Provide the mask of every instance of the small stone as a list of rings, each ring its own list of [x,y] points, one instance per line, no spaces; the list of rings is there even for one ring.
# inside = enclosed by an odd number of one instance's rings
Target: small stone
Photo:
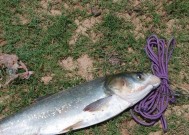
[[[113,65],[120,65],[121,64],[121,60],[116,56],[111,56],[109,59],[109,63]]]
[[[100,16],[101,14],[100,8],[99,10],[97,7],[91,7],[91,12],[94,17]]]

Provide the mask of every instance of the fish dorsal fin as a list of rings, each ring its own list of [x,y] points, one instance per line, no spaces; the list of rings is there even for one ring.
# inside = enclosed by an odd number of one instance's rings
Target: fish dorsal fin
[[[113,96],[110,96],[103,98],[96,101],[86,106],[83,110],[86,111],[92,112],[101,110],[108,105],[109,102],[112,97]]]
[[[47,94],[47,95],[40,97],[39,97],[32,102],[35,103],[40,101],[46,98],[51,96],[52,95],[54,94]]]

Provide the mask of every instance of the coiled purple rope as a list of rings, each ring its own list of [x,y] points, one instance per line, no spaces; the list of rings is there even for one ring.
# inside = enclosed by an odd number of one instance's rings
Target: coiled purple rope
[[[171,57],[173,50],[175,46],[175,40],[173,37],[166,45],[165,40],[161,39],[160,39],[155,35],[151,35],[147,40],[147,45],[145,46],[145,50],[152,63],[151,67],[152,69],[153,74],[161,78],[161,83],[159,87],[155,90],[150,93],[150,94],[137,104],[135,105],[133,109],[130,110],[132,116],[136,122],[142,125],[146,126],[150,126],[154,124],[159,120],[160,120],[164,131],[167,131],[167,124],[164,115],[163,115],[169,103],[173,103],[175,100],[174,94],[172,90],[170,89],[168,75],[168,63]],[[141,118],[138,117],[140,116]]]

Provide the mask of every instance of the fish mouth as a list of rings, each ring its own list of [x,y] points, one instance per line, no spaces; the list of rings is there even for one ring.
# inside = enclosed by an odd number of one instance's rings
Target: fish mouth
[[[152,75],[152,79],[151,80],[153,89],[155,89],[160,85],[161,81],[162,80],[158,77],[154,75]]]
[[[152,85],[153,89],[156,89],[160,84],[157,83],[157,84]]]

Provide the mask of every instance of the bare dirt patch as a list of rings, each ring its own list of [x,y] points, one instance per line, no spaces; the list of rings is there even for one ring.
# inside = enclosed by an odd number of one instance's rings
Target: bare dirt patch
[[[178,28],[177,20],[176,19],[173,19],[169,20],[166,24],[167,28],[166,29],[166,33],[170,35],[173,33],[174,29],[174,28]]]
[[[178,116],[182,117],[187,120],[189,120],[189,105],[182,105],[180,106],[176,106],[169,108],[165,111],[165,115],[166,117],[171,115],[174,114]]]
[[[29,23],[29,19],[26,19],[28,18],[24,15],[20,15],[20,13],[18,16],[20,20],[20,22],[24,25]]]
[[[183,105],[181,106],[176,106],[172,108],[172,110],[176,115],[185,117],[188,121],[189,119],[189,105]]]
[[[47,85],[51,82],[49,81],[52,81],[54,74],[50,74],[52,75],[48,75],[41,78],[41,82],[42,82],[46,85]]]
[[[130,53],[134,53],[134,51],[132,47],[128,47],[128,52]]]
[[[43,9],[47,9],[48,7],[48,0],[41,0],[40,3]]]
[[[88,34],[90,38],[93,42],[94,43],[96,43],[99,39],[103,37],[103,34],[98,32],[96,32],[92,30],[91,31],[90,30]]]
[[[77,58],[78,66],[78,73],[81,77],[86,79],[87,80],[92,80],[93,78],[92,70],[93,64],[93,62],[91,58],[89,58],[89,56],[85,54],[86,55],[81,56],[78,60]]]
[[[121,134],[124,135],[130,135],[131,134],[129,130],[134,128],[137,124],[134,120],[131,120],[127,121],[129,120],[124,120],[121,124],[120,130],[121,128]]]
[[[2,26],[0,24],[0,47],[1,47],[7,44],[7,42],[3,35],[4,35],[4,32]],[[2,50],[0,50],[0,53],[2,53]]]
[[[118,3],[122,2],[122,0],[113,0],[113,3]]]
[[[63,7],[67,10],[71,7],[66,3],[64,3]]]
[[[163,2],[162,1],[158,1],[157,10],[157,12],[160,14],[158,15],[165,16],[167,15],[166,11],[163,6]]]
[[[40,12],[45,13],[46,13],[46,14],[54,16],[58,16],[62,14],[61,6],[62,4],[62,0],[41,0],[40,3],[41,8],[39,8],[37,12],[42,13]]]
[[[76,1],[78,2],[74,1],[70,2],[72,1],[68,2],[69,1],[63,3],[63,8],[67,10],[68,12],[72,12],[76,10],[84,11],[88,14],[92,14],[91,13],[90,9],[91,7],[90,3],[81,4],[81,1]]]
[[[0,38],[0,46],[3,46],[7,44],[7,41],[4,39]],[[0,53],[1,53],[1,52],[0,51]]]
[[[121,13],[123,12],[117,12],[116,15],[120,18],[122,18],[127,21],[131,20],[131,16],[132,17],[129,13],[125,12]]]
[[[142,1],[138,0],[134,0],[132,1],[133,3],[134,8],[135,7],[139,5]]]
[[[145,38],[144,34],[147,30],[151,29],[151,25],[149,25],[147,26],[149,27],[146,27],[146,23],[149,23],[150,24],[151,20],[152,21],[151,17],[147,15],[143,15],[139,16],[135,13],[134,12],[130,14],[130,13],[125,12],[123,13],[116,13],[116,15],[120,18],[124,19],[125,21],[130,22],[133,24],[134,28],[133,33],[136,39],[143,38]]]
[[[182,84],[178,87],[180,88],[188,92],[189,92],[189,84],[183,83],[185,84]]]
[[[82,56],[81,57],[74,61],[72,57],[69,57],[65,59],[60,61],[59,64],[61,67],[70,72],[67,73],[68,78],[69,77],[72,77],[74,75],[78,75],[82,77],[84,79],[88,80],[92,80],[93,78],[92,70],[93,68],[93,60],[86,54]]]
[[[136,39],[143,38],[145,38],[144,32],[145,33],[148,31],[150,31],[158,34],[163,32],[164,33],[168,35],[172,35],[174,31],[174,29],[178,29],[179,27],[176,19],[174,19],[168,20],[166,11],[163,5],[163,2],[159,2],[153,1],[157,15],[160,17],[160,21],[161,25],[165,24],[166,29],[161,29],[157,27],[160,27],[160,24],[154,23],[153,20],[155,17],[150,13],[145,13],[148,9],[148,7],[144,5],[143,6],[143,2],[138,0],[135,0],[131,2],[131,4],[133,7],[133,11],[121,12],[116,13],[117,16],[124,19],[126,21],[128,21],[132,23],[134,27],[133,33]],[[157,25],[159,26],[154,26]]]
[[[61,11],[59,10],[53,9],[50,11],[51,15],[56,16],[61,15]]]
[[[133,32],[136,38],[137,39],[141,38],[145,38],[144,33],[145,33],[152,28],[151,21],[152,23],[152,18],[150,16],[146,15],[138,16],[135,14],[133,14],[131,18],[131,21],[135,27],[134,31]],[[145,25],[148,24],[147,26]]]
[[[131,120],[127,121],[129,120],[124,120],[122,123],[122,127],[128,127],[126,128],[130,129],[137,125],[137,124],[133,119]]]
[[[121,135],[129,135],[129,133],[127,129],[125,128],[121,128]]]
[[[7,95],[5,96],[0,97],[0,103],[3,104],[4,103],[12,97],[9,95]]]
[[[162,131],[157,131],[155,132],[150,132],[149,135],[162,135]]]
[[[75,33],[71,38],[69,42],[70,45],[74,45],[78,39],[80,35],[83,35],[90,38],[90,40],[91,38],[93,42],[95,42],[99,39],[98,38],[102,36],[102,35],[95,33],[93,33],[95,32],[91,30],[93,26],[94,27],[97,23],[98,25],[101,21],[103,19],[99,16],[100,17],[91,17],[84,20],[83,21],[79,21],[79,19],[77,19],[74,21],[78,27],[77,28],[74,33]]]
[[[76,69],[77,65],[77,64],[74,60],[73,62],[73,58],[71,57],[67,57],[69,58],[64,59],[60,61],[59,60],[59,65],[63,68],[67,70],[71,70],[71,71]]]
[[[73,6],[74,11],[75,10],[77,9],[81,10],[81,11],[85,9],[84,5],[83,7],[79,2],[77,3]]]

